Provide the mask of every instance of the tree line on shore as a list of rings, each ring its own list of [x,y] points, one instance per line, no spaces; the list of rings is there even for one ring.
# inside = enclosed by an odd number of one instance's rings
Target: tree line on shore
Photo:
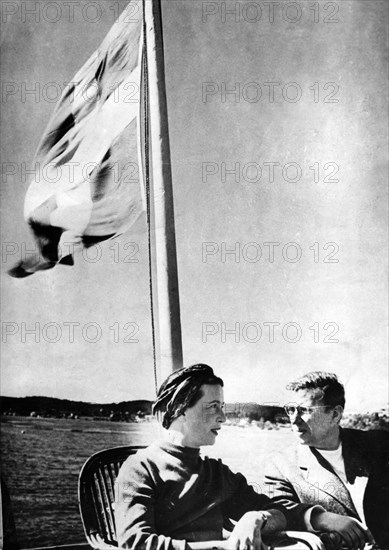
[[[2,397],[0,400],[0,414],[4,415],[37,416],[49,418],[73,418],[88,417],[106,419],[112,417],[125,420],[127,417],[131,417],[137,415],[150,415],[152,402],[145,400],[128,401],[117,403],[101,404],[38,396],[20,398],[12,397]]]
[[[0,397],[0,414],[11,416],[31,416],[49,418],[89,418],[114,421],[132,422],[150,418],[152,402],[147,400],[126,401],[118,403],[101,404],[38,396],[20,398],[14,397]],[[263,405],[252,403],[227,403],[225,409],[227,423],[243,426],[255,425],[261,428],[273,429],[290,423],[282,406]],[[383,410],[377,412],[367,413],[346,413],[342,423],[344,427],[363,429],[384,429],[389,431],[389,414]]]

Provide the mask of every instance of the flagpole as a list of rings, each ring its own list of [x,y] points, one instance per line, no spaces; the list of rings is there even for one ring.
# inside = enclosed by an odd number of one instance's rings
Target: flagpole
[[[154,226],[155,238],[154,242],[156,283],[152,286],[156,297],[157,306],[151,314],[156,315],[155,309],[157,309],[157,322],[159,341],[159,367],[161,382],[173,371],[183,367],[183,361],[176,249],[173,196],[167,109],[164,69],[161,11],[160,0],[144,0],[145,17],[149,104],[149,124],[151,144],[152,177]]]

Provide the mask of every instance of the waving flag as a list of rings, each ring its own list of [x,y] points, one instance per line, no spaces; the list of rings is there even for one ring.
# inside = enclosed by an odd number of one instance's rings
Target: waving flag
[[[74,77],[70,86],[62,95],[45,132],[34,161],[35,173],[26,194],[24,214],[36,240],[40,253],[38,258],[28,257],[8,272],[13,276],[24,277],[41,270],[53,268],[57,263],[73,264],[72,251],[75,244],[87,246],[126,231],[136,220],[144,209],[144,189],[142,173],[141,128],[140,120],[142,88],[143,18],[142,2],[138,2],[136,20],[125,10],[112,28],[99,48]]]

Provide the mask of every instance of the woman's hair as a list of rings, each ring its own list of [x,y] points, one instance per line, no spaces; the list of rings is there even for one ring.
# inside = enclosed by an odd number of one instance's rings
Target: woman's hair
[[[168,429],[173,420],[180,416],[189,408],[195,405],[202,396],[201,386],[205,384],[223,386],[223,380],[215,375],[212,368],[205,364],[195,364],[175,371],[163,382],[159,389],[156,400],[153,405],[153,414],[160,412],[162,415],[162,424],[164,428]]]

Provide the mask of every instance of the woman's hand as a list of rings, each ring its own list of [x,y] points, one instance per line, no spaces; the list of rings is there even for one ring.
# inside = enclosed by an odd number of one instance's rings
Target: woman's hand
[[[262,526],[267,522],[267,513],[260,511],[251,511],[244,514],[235,526],[234,529],[228,539],[224,543],[225,550],[262,550],[262,539],[261,532]]]

